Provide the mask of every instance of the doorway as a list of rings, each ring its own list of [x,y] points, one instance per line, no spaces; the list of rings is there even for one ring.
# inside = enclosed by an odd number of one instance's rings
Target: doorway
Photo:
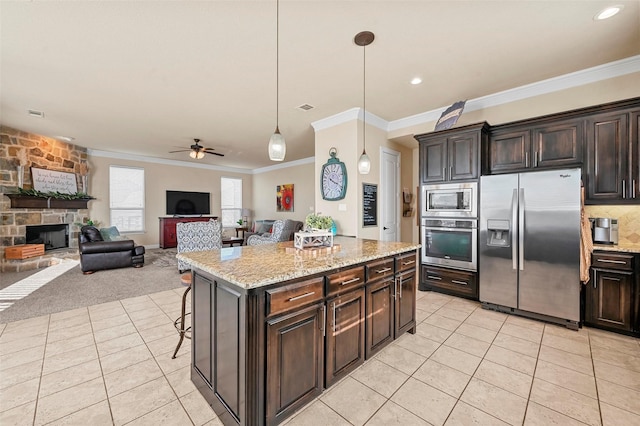
[[[381,202],[380,211],[381,217],[380,240],[385,241],[399,241],[399,216],[400,206],[399,202],[400,198],[400,153],[385,147],[381,147],[381,163],[380,168],[381,172],[380,179],[380,196]]]

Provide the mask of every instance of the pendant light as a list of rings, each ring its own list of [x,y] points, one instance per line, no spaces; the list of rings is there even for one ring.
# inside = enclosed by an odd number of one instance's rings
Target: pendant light
[[[363,46],[363,151],[358,161],[358,170],[360,174],[367,174],[370,172],[371,162],[366,152],[366,47],[374,41],[375,36],[372,32],[364,31],[357,34],[354,38],[354,42],[359,46]]]
[[[279,0],[276,1],[277,6],[276,29],[276,128],[269,141],[268,150],[270,160],[275,161],[283,161],[286,153],[286,145],[284,137],[281,134],[279,130]]]

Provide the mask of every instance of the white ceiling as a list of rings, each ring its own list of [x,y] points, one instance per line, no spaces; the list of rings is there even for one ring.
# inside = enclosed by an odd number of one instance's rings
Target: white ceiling
[[[14,128],[51,137],[74,136],[74,143],[91,149],[249,169],[273,165],[267,154],[267,142],[276,125],[276,1],[0,1],[0,44],[0,123]],[[354,44],[353,36],[364,29],[374,32],[377,38],[366,50],[366,111],[391,121],[447,106],[460,99],[472,99],[545,79],[640,54],[640,1],[524,1],[378,1],[280,0],[279,127],[287,142],[287,162],[314,156],[313,122],[363,105],[363,48]],[[188,146],[198,137],[203,145],[225,154],[225,158],[209,155],[202,160],[191,160],[186,153],[167,153]],[[593,21],[596,12],[610,4],[624,4],[623,12],[607,21]],[[28,108],[45,112],[43,119],[27,115]],[[414,75],[425,81],[415,87],[408,83]],[[296,108],[304,103],[315,107],[306,112]]]

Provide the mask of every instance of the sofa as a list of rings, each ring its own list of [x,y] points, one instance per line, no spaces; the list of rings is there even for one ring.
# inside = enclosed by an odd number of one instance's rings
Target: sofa
[[[288,220],[262,221],[255,221],[259,224],[260,228],[255,228],[256,226],[254,223],[254,228],[258,230],[258,232],[249,232],[245,233],[244,245],[257,245],[266,244],[284,241],[293,241],[295,232],[302,230],[304,223],[300,221]],[[268,232],[259,232],[265,230],[268,225]]]
[[[110,241],[105,241],[99,230],[93,226],[87,226],[82,227],[78,237],[81,269],[84,274],[90,274],[98,270],[112,269],[126,267],[134,267],[138,268],[144,266],[144,260],[145,248],[142,246],[136,246],[133,240],[125,239]]]

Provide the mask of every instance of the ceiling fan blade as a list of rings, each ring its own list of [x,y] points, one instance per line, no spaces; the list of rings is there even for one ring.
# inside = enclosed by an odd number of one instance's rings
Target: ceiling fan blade
[[[191,149],[185,149],[187,150],[183,150],[169,151],[169,153],[187,152],[192,150]]]
[[[216,155],[222,157],[224,157],[224,154],[219,153],[210,151],[206,151],[206,150],[203,152],[210,154]]]

